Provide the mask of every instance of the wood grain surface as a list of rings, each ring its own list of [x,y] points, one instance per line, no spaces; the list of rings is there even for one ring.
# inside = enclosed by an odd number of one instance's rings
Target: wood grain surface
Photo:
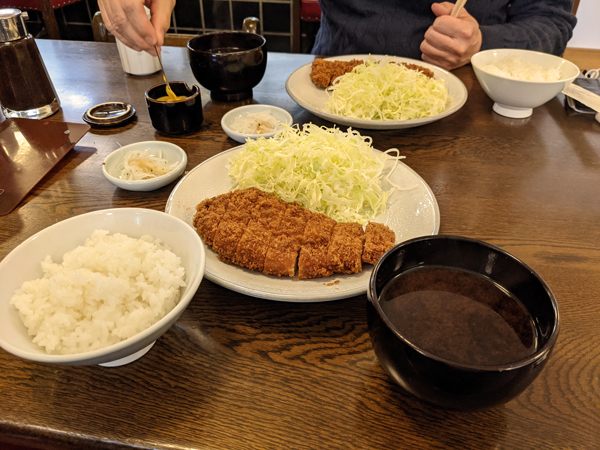
[[[461,110],[444,120],[418,128],[393,131],[363,131],[379,150],[398,146],[408,164],[433,188],[441,211],[441,233],[479,238],[501,247],[525,261],[544,278],[558,299],[562,321],[558,344],[541,376],[520,396],[505,405],[483,412],[457,413],[421,404],[392,382],[380,366],[371,346],[366,323],[366,295],[325,303],[282,303],[244,296],[203,280],[195,298],[178,321],[141,360],[119,368],[54,366],[27,361],[0,350],[0,443],[43,449],[157,448],[162,449],[498,449],[600,449],[600,125],[593,116],[569,113],[560,95],[536,110],[529,119],[508,119],[492,113],[492,101],[483,93],[469,65],[454,72],[466,85],[470,98]],[[83,113],[94,104],[109,101],[130,102],[137,111],[137,120],[121,128],[90,131],[11,214],[0,218],[0,259],[35,232],[74,215],[106,208],[132,206],[162,210],[175,183],[149,193],[122,191],[105,180],[100,169],[103,159],[120,145],[146,140],[165,140],[181,146],[188,153],[188,171],[214,154],[238,145],[220,130],[221,115],[244,102],[272,104],[288,109],[296,123],[311,122],[332,126],[297,106],[285,92],[285,79],[297,68],[312,61],[312,56],[270,53],[267,72],[250,101],[229,104],[213,102],[203,88],[205,122],[197,133],[176,137],[161,135],[151,127],[143,92],[162,81],[159,74],[138,78],[123,74],[115,44],[60,41],[37,42],[62,103],[62,110],[51,119],[81,123]],[[163,59],[169,80],[195,83],[184,48],[164,47]]]

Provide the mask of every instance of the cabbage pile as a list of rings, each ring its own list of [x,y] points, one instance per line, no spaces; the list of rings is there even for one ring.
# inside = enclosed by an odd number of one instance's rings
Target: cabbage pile
[[[256,140],[247,140],[242,150],[229,160],[229,174],[235,181],[237,189],[257,188],[290,203],[295,202],[312,211],[325,214],[339,222],[354,222],[365,223],[385,212],[388,193],[382,186],[382,182],[395,168],[398,160],[403,158],[395,148],[382,153],[372,149],[371,138],[361,136],[359,132],[349,128],[346,133],[336,128],[322,127],[309,123],[302,127],[285,125],[282,131],[272,139],[262,137]]]
[[[401,64],[395,63],[389,60],[377,62],[370,56],[362,65],[357,66],[350,72],[336,79],[332,85],[326,89],[329,97],[325,105],[330,113],[354,119],[387,121],[410,120],[434,116],[445,111],[449,96],[444,80],[430,78],[418,71],[410,69]]]

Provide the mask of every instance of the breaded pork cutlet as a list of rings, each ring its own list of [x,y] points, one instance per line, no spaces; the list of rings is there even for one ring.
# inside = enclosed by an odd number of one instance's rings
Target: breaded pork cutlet
[[[271,195],[252,188],[221,195],[201,202],[194,217],[194,225],[207,244],[212,246],[221,261],[238,265],[268,274],[293,277],[296,273],[299,279],[324,277],[337,273],[356,273],[361,271],[363,263],[376,264],[380,257],[395,244],[395,233],[382,224],[369,222],[365,233],[359,223],[339,223],[323,214],[310,212],[297,204],[288,204]]]
[[[363,228],[359,223],[337,223],[333,230],[327,253],[331,271],[334,273],[341,273],[346,274],[359,273],[362,269],[362,260],[363,246],[365,235]]]
[[[333,230],[337,222],[323,214],[317,213],[313,213],[307,223],[304,234],[304,241],[301,248],[298,263],[298,279],[325,277],[334,273],[330,267],[327,251]]]
[[[252,188],[251,189],[234,191],[227,205],[227,209],[219,224],[214,237],[213,248],[218,255],[220,260],[227,263],[231,263],[234,259],[239,241],[246,229],[246,227],[251,218],[255,206],[260,198],[267,195],[256,189]]]
[[[303,242],[304,232],[308,221],[312,213],[297,204],[288,204],[282,219],[280,223],[279,230],[274,234],[274,238],[267,252],[263,270],[264,273],[273,275],[294,277],[296,273],[298,255]]]
[[[365,62],[362,60],[340,61],[331,61],[318,58],[313,61],[310,77],[314,84],[322,88],[326,88],[332,84],[335,79],[351,71],[355,67]]]
[[[269,196],[259,199],[255,207],[250,220],[239,242],[233,262],[235,264],[257,271],[263,271],[266,255],[274,236],[280,225],[281,220],[286,210],[287,204],[273,196]]]
[[[221,220],[227,209],[227,205],[232,195],[232,192],[204,200],[196,208],[196,212],[193,219],[193,224],[199,234],[206,244],[212,246],[215,233]]]
[[[375,265],[387,250],[393,247],[395,243],[395,233],[386,226],[382,224],[374,222],[369,222],[366,227],[364,248],[363,250],[362,259],[363,263],[369,263]]]

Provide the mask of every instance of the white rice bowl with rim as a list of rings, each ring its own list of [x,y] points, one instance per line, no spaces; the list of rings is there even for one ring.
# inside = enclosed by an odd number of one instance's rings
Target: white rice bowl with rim
[[[185,286],[185,270],[181,264],[181,259],[162,244],[161,240],[148,235],[135,239],[120,233],[111,234],[106,230],[95,230],[86,243],[64,254],[62,263],[53,262],[49,254],[41,264],[44,277],[34,280],[26,281],[11,299],[30,335],[34,336],[33,342],[43,347],[51,354],[69,354],[87,352],[111,345],[133,336],[155,323],[173,309],[180,299],[180,288]]]
[[[15,356],[36,362],[66,365],[93,365],[98,364],[108,367],[114,367],[130,363],[143,356],[164,333],[168,331],[186,310],[198,289],[204,275],[206,258],[204,246],[196,230],[184,221],[161,211],[144,208],[111,208],[81,214],[61,221],[42,229],[19,244],[0,261],[0,284],[3,288],[0,292],[0,347]],[[111,234],[120,233],[139,240],[144,234],[158,238],[178,256],[185,271],[185,286],[180,288],[180,300],[166,315],[138,333],[117,343],[93,350],[70,354],[47,353],[45,349],[34,342],[11,300],[15,293],[25,282],[42,278],[44,274],[40,262],[50,255],[54,262],[61,262],[64,254],[85,243],[95,230],[108,230]]]

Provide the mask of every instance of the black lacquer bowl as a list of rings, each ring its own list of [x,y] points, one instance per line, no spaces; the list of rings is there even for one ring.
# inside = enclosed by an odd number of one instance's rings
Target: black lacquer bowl
[[[189,61],[194,76],[199,83],[211,92],[211,98],[220,101],[238,101],[252,97],[252,90],[262,79],[266,70],[267,58],[266,42],[265,38],[257,34],[239,31],[209,33],[192,38],[187,44]]]
[[[146,102],[153,127],[160,132],[167,134],[180,134],[189,133],[198,130],[203,122],[203,105],[200,90],[198,86],[194,85],[190,88],[185,82],[170,82],[169,84],[174,94],[185,98],[175,101],[161,101],[157,99],[167,96],[166,85],[164,84],[157,85],[149,89],[145,94]]]
[[[369,332],[374,350],[381,364],[392,379],[408,392],[426,403],[447,409],[470,411],[486,409],[508,402],[524,391],[540,373],[548,359],[556,342],[559,330],[559,314],[557,302],[548,286],[531,268],[504,250],[481,241],[462,237],[441,235],[416,238],[397,245],[383,256],[374,269],[368,289],[367,311]],[[407,272],[414,272],[423,268],[438,267],[456,269],[470,273],[484,281],[517,299],[524,314],[528,314],[532,330],[536,335],[537,343],[525,357],[515,361],[494,365],[467,364],[463,361],[457,362],[424,349],[408,339],[391,320],[391,309],[383,303],[396,294],[388,295],[384,288],[394,280],[395,286],[401,285]],[[419,289],[427,306],[433,292],[426,282]],[[401,306],[394,311],[396,324],[399,317],[409,318],[405,303],[396,303]],[[439,325],[433,321],[426,329],[431,330]],[[434,331],[428,331],[423,335],[427,336]],[[503,311],[493,311],[502,315]]]

